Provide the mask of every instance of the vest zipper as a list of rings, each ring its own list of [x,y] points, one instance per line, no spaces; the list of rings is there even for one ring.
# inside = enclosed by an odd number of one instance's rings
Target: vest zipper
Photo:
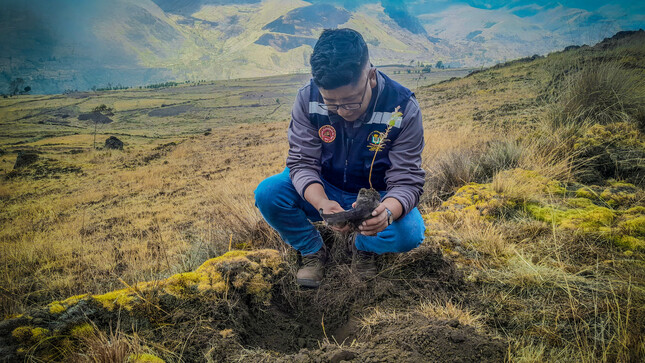
[[[345,130],[345,134],[346,140],[345,138],[346,150],[346,160],[344,170],[343,185],[345,191],[346,189],[347,177],[348,159],[349,161],[351,147],[353,144],[353,138],[351,138],[350,139],[348,131],[346,126]]]

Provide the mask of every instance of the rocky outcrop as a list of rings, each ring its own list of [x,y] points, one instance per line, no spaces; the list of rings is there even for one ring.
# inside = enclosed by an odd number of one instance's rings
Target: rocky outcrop
[[[108,149],[123,150],[123,145],[124,145],[122,141],[114,136],[111,136],[107,139],[106,139],[104,148]]]
[[[38,154],[33,152],[19,151],[13,168],[17,169],[25,167],[34,163],[39,160],[39,156]]]

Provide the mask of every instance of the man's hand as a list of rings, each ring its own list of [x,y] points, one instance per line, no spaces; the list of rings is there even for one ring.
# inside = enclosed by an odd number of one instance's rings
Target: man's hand
[[[363,222],[359,227],[359,232],[364,235],[369,236],[374,236],[388,227],[388,216],[386,210],[386,208],[390,210],[393,216],[393,220],[397,220],[402,214],[403,209],[401,204],[394,198],[385,198],[372,213],[373,218],[371,218]],[[355,207],[355,201],[352,206]]]
[[[327,199],[322,201],[318,205],[318,210],[322,209],[322,213],[327,214],[342,212],[345,210],[335,201]],[[343,227],[338,227],[329,225],[330,228],[338,232],[344,233],[350,230],[349,224]]]
[[[388,218],[386,210],[386,205],[382,203],[375,209],[372,213],[373,218],[368,219],[359,226],[359,230],[361,234],[368,236],[376,236],[380,232],[387,228],[388,224],[387,220]]]

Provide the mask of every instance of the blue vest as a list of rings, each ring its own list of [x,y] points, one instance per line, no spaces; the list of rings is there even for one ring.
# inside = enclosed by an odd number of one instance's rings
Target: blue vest
[[[323,179],[342,190],[347,192],[356,193],[362,188],[369,188],[369,173],[374,153],[373,149],[380,141],[379,135],[384,132],[396,107],[400,106],[399,112],[404,113],[409,100],[413,93],[408,89],[379,72],[381,76],[385,81],[384,87],[375,102],[375,106],[370,105],[363,123],[360,127],[354,128],[353,123],[344,121],[338,114],[330,114],[317,105],[324,103],[318,88],[311,79],[311,87],[309,109],[309,120],[319,131],[318,137],[322,140],[321,175]],[[388,134],[384,149],[378,152],[373,166],[371,179],[373,187],[379,191],[386,191],[385,172],[392,166],[388,156],[392,144],[399,134],[401,126],[401,118],[399,118]]]

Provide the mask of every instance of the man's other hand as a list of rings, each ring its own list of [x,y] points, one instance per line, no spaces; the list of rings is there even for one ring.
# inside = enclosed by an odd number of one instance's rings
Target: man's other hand
[[[326,214],[330,214],[334,213],[343,212],[344,210],[337,201],[329,200],[324,200],[318,206],[318,210],[322,209],[322,213]],[[350,231],[350,225],[343,226],[345,227],[340,227],[329,225],[330,228],[338,232],[344,233]]]
[[[359,227],[359,232],[366,236],[375,236],[382,231],[388,227],[388,218],[385,204],[380,204],[372,213],[373,218],[368,219],[362,223]],[[354,207],[355,203],[352,206]]]

